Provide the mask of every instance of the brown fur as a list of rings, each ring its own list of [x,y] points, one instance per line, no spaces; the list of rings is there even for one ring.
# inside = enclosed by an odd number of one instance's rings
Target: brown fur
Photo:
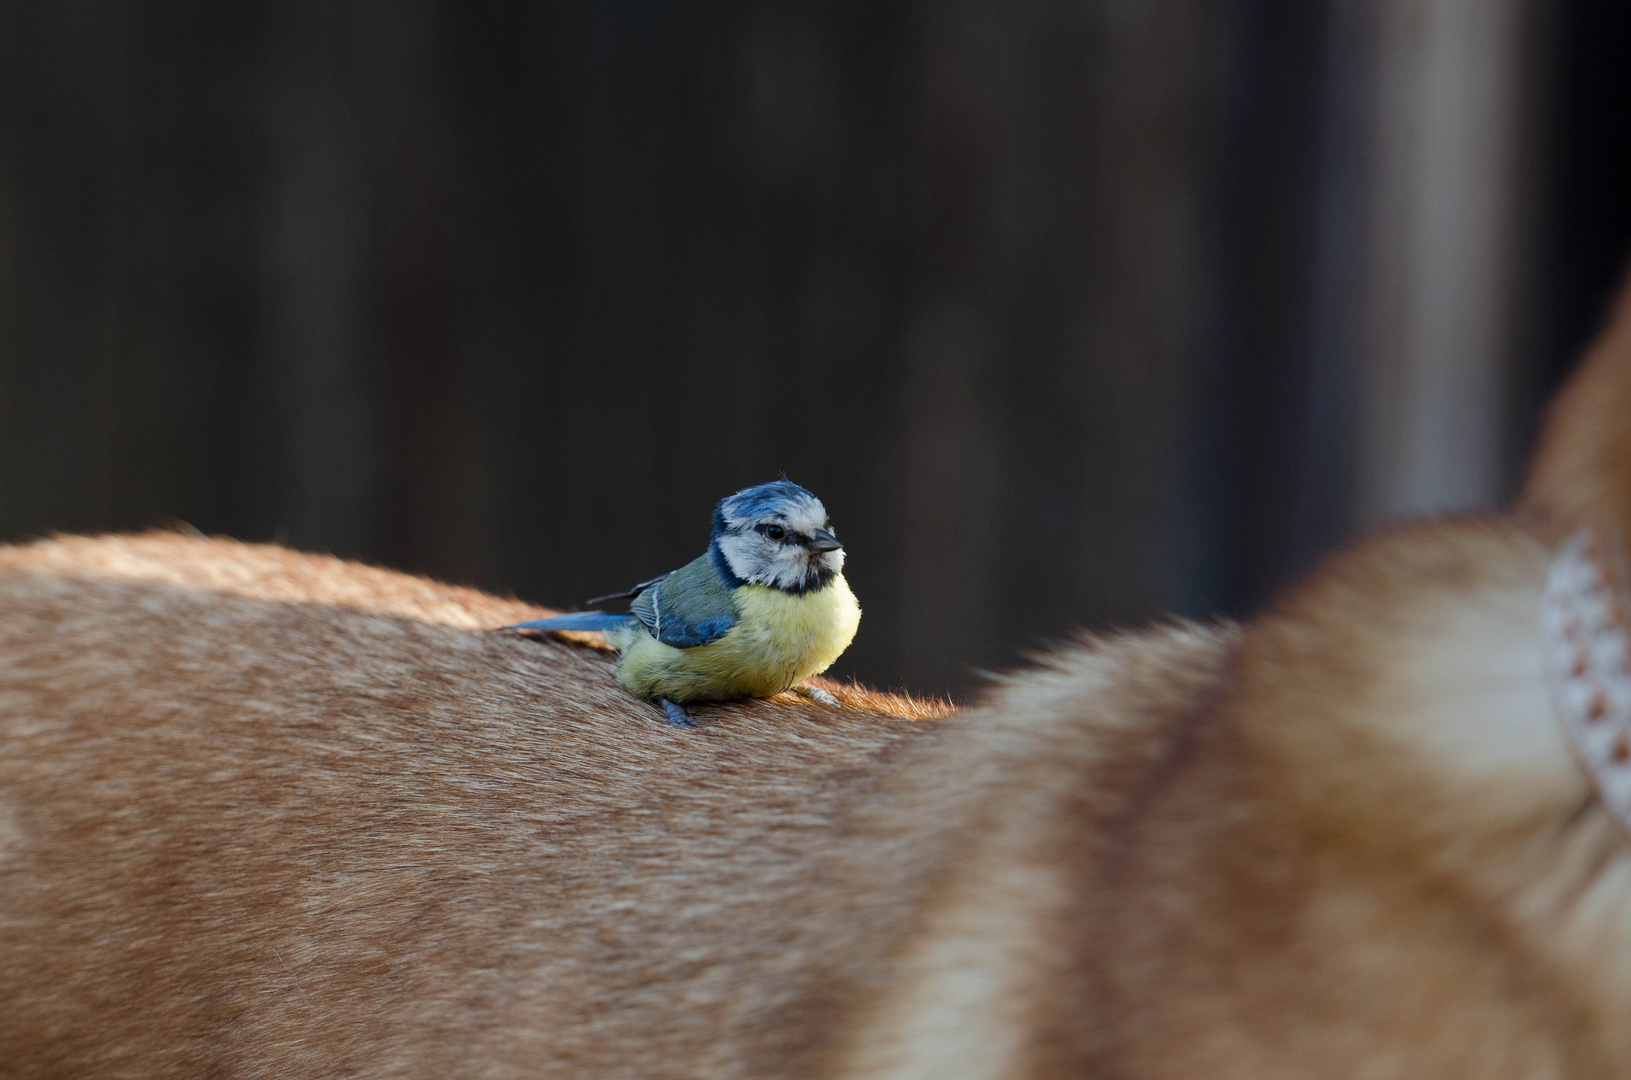
[[[1585,522],[1606,525],[1631,537],[1631,289],[1622,289],[1608,325],[1571,379],[1550,406],[1520,502],[1520,512],[1538,521],[1543,534],[1554,541]]]
[[[23,1077],[1060,1077],[1175,1078],[1614,1077],[1631,1073],[1631,857],[1560,734],[1539,671],[1536,613],[1551,540],[1582,520],[1631,521],[1631,329],[1615,329],[1553,414],[1520,514],[1405,528],[1358,544],[1245,629],[1177,625],[1083,642],[1049,657],[966,712],[833,684],[836,709],[791,697],[700,709],[701,729],[677,732],[614,686],[610,655],[589,640],[537,642],[484,631],[535,613],[517,602],[283,549],[165,535],[58,539],[0,550],[0,1074]]]
[[[843,705],[826,709],[792,697],[699,710],[704,728],[678,733],[615,686],[604,650],[490,634],[480,629],[532,614],[517,603],[281,549],[158,535],[46,541],[0,553],[0,1070],[16,1076],[818,1076],[857,1051],[845,1038],[856,1003],[888,995],[890,959],[941,901],[948,867],[970,858],[1051,869],[1054,853],[1012,808],[1081,801],[1072,773],[1115,741],[1114,728],[1179,708],[1216,662],[1217,643],[1193,628],[1106,645],[1069,663],[1074,676],[1128,684],[1099,741],[1021,723],[976,725],[929,704],[828,684]],[[997,853],[980,840],[996,824],[1025,843]]]

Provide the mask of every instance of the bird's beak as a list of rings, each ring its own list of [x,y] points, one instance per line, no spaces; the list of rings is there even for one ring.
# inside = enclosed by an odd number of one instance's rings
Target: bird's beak
[[[841,549],[842,545],[835,536],[825,530],[817,529],[812,533],[810,541],[807,546],[811,552],[822,553]]]

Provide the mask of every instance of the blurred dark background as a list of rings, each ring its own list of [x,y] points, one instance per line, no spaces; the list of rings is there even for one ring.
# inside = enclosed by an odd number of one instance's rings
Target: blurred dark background
[[[0,7],[0,538],[168,524],[352,556],[563,606],[676,566],[701,551],[714,500],[783,471],[824,498],[850,551],[850,577],[867,615],[837,674],[917,691],[961,693],[1042,640],[1163,614],[1245,614],[1343,536],[1395,515],[1495,505],[1511,492],[1541,404],[1597,326],[1631,240],[1631,7],[1608,0],[1089,0],[502,4],[6,0]]]

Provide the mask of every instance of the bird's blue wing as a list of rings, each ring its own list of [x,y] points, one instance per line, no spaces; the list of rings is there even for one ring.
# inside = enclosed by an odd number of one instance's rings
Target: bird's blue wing
[[[624,613],[582,612],[562,615],[523,622],[499,628],[505,630],[518,630],[522,629],[552,631],[570,630],[583,631],[606,631],[627,627],[633,621],[630,614]]]
[[[706,554],[667,576],[638,595],[631,604],[631,613],[663,643],[679,648],[693,648],[708,644],[725,635],[738,621],[730,587],[719,573],[710,556]]]

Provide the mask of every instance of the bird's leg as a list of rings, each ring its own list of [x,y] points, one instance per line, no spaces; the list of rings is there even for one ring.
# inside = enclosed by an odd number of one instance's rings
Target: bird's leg
[[[689,728],[695,726],[694,722],[685,710],[678,704],[666,699],[660,699],[659,703],[667,715],[669,726],[677,728]]]
[[[836,706],[840,703],[834,696],[827,691],[818,687],[800,684],[792,687],[793,692],[801,696],[823,704]]]

